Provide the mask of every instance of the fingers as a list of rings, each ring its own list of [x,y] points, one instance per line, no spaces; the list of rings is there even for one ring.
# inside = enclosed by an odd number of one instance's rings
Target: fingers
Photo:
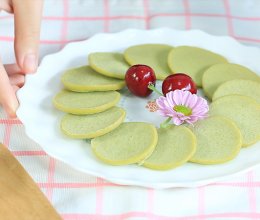
[[[20,88],[24,85],[25,79],[24,75],[20,74],[15,74],[11,76],[9,76],[10,84],[13,86],[18,86],[16,87]]]
[[[11,0],[6,0],[8,1],[0,1],[0,11],[3,10],[7,12],[12,13],[13,11],[11,3]]]
[[[15,94],[20,88],[20,87],[14,85],[12,87]]]
[[[9,76],[15,74],[22,73],[20,67],[16,64],[4,64],[4,67]]]
[[[40,28],[42,12],[43,2],[42,0],[12,0],[14,13],[15,25],[15,50],[17,62],[23,73],[28,73],[35,72],[38,66],[38,47],[40,35]]]
[[[4,67],[6,71],[8,76],[9,76],[9,80],[12,86],[16,86],[16,87],[20,88],[24,85],[25,79],[24,74],[22,74],[20,68],[16,65],[18,64],[5,64]]]
[[[2,105],[8,116],[13,118],[16,117],[16,111],[19,105],[16,97],[15,92],[9,81],[9,79],[5,69],[0,60],[0,102]]]

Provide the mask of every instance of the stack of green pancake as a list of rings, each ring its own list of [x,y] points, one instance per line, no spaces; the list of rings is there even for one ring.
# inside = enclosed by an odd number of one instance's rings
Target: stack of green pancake
[[[128,47],[123,53],[96,52],[89,55],[88,60],[89,66],[84,66],[68,70],[63,74],[61,80],[64,86],[64,90],[57,94],[53,99],[54,107],[66,113],[61,121],[61,129],[63,133],[72,138],[85,139],[91,139],[91,147],[96,157],[105,163],[112,165],[138,164],[147,168],[158,170],[169,170],[182,165],[188,161],[201,164],[217,164],[226,162],[235,158],[243,147],[249,146],[257,142],[260,138],[260,80],[259,76],[247,68],[236,64],[231,64],[222,56],[204,49],[187,46],[174,47],[162,44],[145,44]],[[185,73],[191,76],[197,85],[202,88],[206,95],[212,102],[210,106],[209,117],[192,125],[170,126],[166,128],[157,128],[150,123],[138,122],[124,122],[126,113],[124,109],[116,106],[120,98],[120,93],[116,91],[125,87],[125,74],[128,68],[135,64],[143,64],[151,66],[154,70],[158,79],[163,80],[170,74],[179,73]]]

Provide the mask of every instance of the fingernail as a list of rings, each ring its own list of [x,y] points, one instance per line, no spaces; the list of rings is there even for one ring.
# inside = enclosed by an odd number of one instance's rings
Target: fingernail
[[[8,115],[11,116],[12,118],[16,117],[16,112],[19,106],[19,103],[17,99],[14,99],[11,105],[12,113]]]
[[[12,111],[13,112],[9,112],[5,113],[7,114],[7,118],[12,119],[17,118],[16,112]]]
[[[17,110],[19,105],[17,101],[15,101],[9,105],[3,105],[4,108],[8,118],[14,118],[18,117],[16,115],[16,110]]]
[[[24,59],[23,66],[24,71],[26,71],[26,73],[34,73],[36,71],[38,64],[38,62],[35,54],[27,54]]]

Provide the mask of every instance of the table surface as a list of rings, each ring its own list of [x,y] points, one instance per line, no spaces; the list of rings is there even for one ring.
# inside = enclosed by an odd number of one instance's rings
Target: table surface
[[[224,181],[197,188],[176,188],[161,190],[129,186],[123,186],[114,184],[102,179],[87,175],[71,168],[67,165],[48,156],[37,143],[27,137],[22,124],[19,120],[8,120],[0,108],[0,141],[7,145],[13,154],[21,163],[64,219],[68,220],[81,219],[194,219],[260,219],[260,170],[254,169],[244,174],[235,176]],[[199,29],[214,35],[229,35],[246,45],[260,46],[260,0],[254,0],[132,0],[45,0],[41,39],[41,56],[59,51],[66,44],[73,41],[85,39],[99,32],[115,32],[128,28],[147,29],[161,27],[169,27],[182,30]],[[14,62],[13,45],[13,16],[2,12],[0,18],[0,35],[1,55],[4,63]]]

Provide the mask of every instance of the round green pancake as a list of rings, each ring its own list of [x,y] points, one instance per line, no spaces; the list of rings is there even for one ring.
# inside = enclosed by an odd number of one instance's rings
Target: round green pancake
[[[69,90],[77,92],[101,91],[105,91],[116,90],[122,89],[125,85],[125,81],[113,78],[107,77],[98,73],[89,66],[83,66],[77,68],[68,70],[62,75],[61,80],[65,87]]]
[[[171,71],[168,66],[167,59],[169,53],[173,48],[172,46],[160,44],[145,44],[141,45],[138,45],[127,48],[124,53],[125,60],[131,65],[140,64],[144,64],[149,66],[152,67],[156,75],[157,79],[161,79],[162,80],[166,78],[170,73],[171,75]]]
[[[217,64],[212,66],[205,71],[203,75],[202,81],[203,89],[206,95],[211,99],[214,93],[218,86],[227,81],[235,79],[240,79],[255,80],[260,82],[260,78],[253,72],[247,68],[240,65],[227,63],[225,64]]]
[[[119,126],[124,120],[126,114],[124,110],[124,109],[117,107],[113,107],[105,111],[100,113],[89,115],[74,115],[68,114],[63,117],[61,121],[61,129],[63,133],[70,137],[74,138],[83,139],[88,139],[97,137],[105,134],[112,131],[113,130]]]
[[[122,123],[118,128],[111,132],[103,136],[93,139],[91,142],[92,149],[95,155],[102,161],[108,164],[113,165],[125,165],[130,164],[137,163],[141,161],[152,153],[157,143],[158,137],[156,129],[153,125],[147,123],[137,122]]]
[[[201,87],[202,85],[202,76],[205,70],[211,66],[211,65],[219,63],[226,63],[227,61],[225,58],[217,54],[201,48],[186,46],[175,47],[169,54],[168,59],[168,64],[172,72],[177,73],[185,73],[189,75],[193,79],[197,86]]]
[[[241,138],[241,134],[239,130],[233,121],[224,117],[220,116],[213,116],[206,119],[196,122],[195,127],[190,127],[194,133],[197,139],[197,149],[190,161],[195,163],[204,164],[217,164],[226,162],[235,158],[238,154],[241,148],[242,142]]]
[[[56,108],[64,112],[78,115],[93,114],[101,112],[106,110],[116,105],[120,98],[120,93],[116,92],[117,91],[98,92],[80,93],[63,90],[56,95],[53,100],[53,103]]]
[[[95,52],[97,53],[90,53],[88,57],[90,67],[99,73],[104,75],[110,77],[121,79],[125,79],[125,74],[129,67],[128,63],[125,61],[123,55],[119,53],[99,52]]]
[[[160,170],[165,170],[172,169],[176,167],[180,166],[188,161],[196,151],[196,138],[194,134],[190,130],[184,126],[172,126],[165,129],[162,128],[158,129],[158,142],[154,151],[150,157],[144,160],[142,164],[143,166],[151,169]]]
[[[215,101],[211,103],[210,107],[210,111],[209,111],[211,115],[221,115],[226,117],[234,121],[237,126],[240,130],[242,135],[242,145],[243,147],[251,145],[257,142],[260,138],[260,105],[253,99],[245,96],[235,95],[231,95],[227,96],[224,96],[215,100]]]
[[[212,99],[213,101],[217,99],[218,98],[228,95],[242,95],[247,96],[252,98],[260,104],[260,82],[250,80],[236,79],[235,80],[231,80],[221,84],[214,93]]]

